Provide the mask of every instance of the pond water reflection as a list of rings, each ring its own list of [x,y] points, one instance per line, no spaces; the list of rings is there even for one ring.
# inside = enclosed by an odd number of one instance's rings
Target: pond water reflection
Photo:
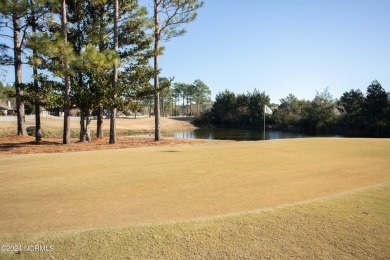
[[[227,140],[247,141],[252,140],[264,140],[264,134],[261,129],[257,130],[225,129],[227,128],[214,128],[210,129],[202,128],[191,131],[184,131],[169,133],[165,133],[162,135],[166,137],[185,138],[204,139]],[[276,139],[295,138],[299,138],[308,137],[309,135],[298,133],[282,131],[266,131],[265,138],[267,140]]]

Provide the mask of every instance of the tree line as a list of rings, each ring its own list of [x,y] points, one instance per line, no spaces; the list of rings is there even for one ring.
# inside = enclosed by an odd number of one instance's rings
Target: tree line
[[[215,100],[210,110],[204,112],[195,122],[197,125],[217,126],[230,127],[255,127],[263,124],[263,113],[264,105],[270,105],[270,98],[265,92],[261,92],[255,89],[252,94],[249,92],[245,94],[236,94],[228,90],[226,90],[216,95]]]
[[[321,92],[317,92],[313,100],[307,100],[299,99],[290,93],[286,98],[281,99],[279,105],[270,104],[270,100],[266,93],[256,90],[252,93],[240,94],[236,94],[227,90],[218,94],[211,109],[202,114],[196,121],[198,125],[209,126],[216,126],[246,128],[258,127],[262,127],[264,112],[264,105],[271,106],[274,110],[272,115],[266,115],[267,119],[267,127],[272,129],[302,132],[308,134],[338,134],[349,136],[390,137],[390,106],[389,95],[376,79],[367,87],[366,96],[358,89],[345,92],[339,99],[335,99],[329,92],[328,88]]]
[[[173,117],[180,116],[199,116],[204,111],[211,107],[211,90],[202,80],[198,79],[191,84],[176,82],[172,83],[174,80],[164,77],[159,77],[159,85],[163,87],[159,95],[160,103],[160,115],[163,117],[169,116]],[[126,106],[121,110],[126,114],[133,113],[136,118],[137,113],[141,112],[147,108],[147,114],[150,116],[154,115],[153,106],[154,108],[154,97],[150,95],[146,95],[134,99]]]
[[[130,106],[135,110],[140,100],[152,96],[155,116],[155,141],[160,140],[160,95],[170,84],[161,83],[160,74],[161,70],[158,60],[164,49],[160,44],[185,33],[184,25],[196,19],[198,9],[204,5],[197,0],[149,0],[153,10],[150,18],[147,8],[139,5],[138,1],[110,0],[63,0],[59,1],[23,0],[0,0],[0,36],[9,39],[12,43],[8,45],[0,43],[0,65],[14,66],[15,71],[14,96],[16,100],[18,135],[26,135],[25,114],[25,102],[33,103],[36,117],[35,137],[37,141],[41,141],[40,108],[45,107],[64,111],[63,144],[70,143],[69,117],[71,108],[78,108],[81,114],[80,127],[80,140],[89,140],[90,118],[91,113],[97,113],[97,137],[103,137],[103,119],[104,111],[109,111],[110,119],[109,143],[116,143],[116,112]],[[33,81],[29,83],[22,83],[22,63],[26,63],[33,68]],[[149,60],[153,60],[153,66],[149,66]],[[153,85],[149,84],[152,78]]]

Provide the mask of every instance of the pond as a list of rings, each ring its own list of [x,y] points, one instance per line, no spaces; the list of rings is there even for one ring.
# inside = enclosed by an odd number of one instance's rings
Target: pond
[[[251,140],[264,140],[264,134],[261,129],[257,130],[225,129],[227,128],[216,128],[210,129],[203,128],[190,131],[183,131],[168,133],[161,134],[166,137],[185,138],[203,139],[226,140],[248,141]],[[265,138],[267,140],[276,139],[295,138],[299,138],[310,137],[310,135],[306,135],[301,133],[288,132],[284,131],[266,131]],[[332,135],[329,137],[339,137],[341,136]]]

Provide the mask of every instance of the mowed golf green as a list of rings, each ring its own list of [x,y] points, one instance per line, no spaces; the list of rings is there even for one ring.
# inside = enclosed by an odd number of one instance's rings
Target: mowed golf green
[[[242,213],[325,197],[374,185],[390,182],[390,139],[309,138],[301,139],[248,142],[212,142],[204,144],[163,147],[158,147],[51,154],[19,155],[0,155],[0,233],[5,234],[35,233],[125,227],[144,224],[181,221]]]

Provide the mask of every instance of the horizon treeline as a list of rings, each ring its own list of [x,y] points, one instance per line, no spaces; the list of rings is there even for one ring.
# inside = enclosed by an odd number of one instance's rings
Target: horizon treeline
[[[263,128],[264,112],[264,104],[274,109],[272,115],[266,115],[267,129],[299,132],[309,134],[337,134],[346,136],[363,137],[390,137],[390,106],[389,95],[376,79],[367,87],[366,96],[358,89],[345,92],[339,99],[335,99],[329,92],[328,88],[321,92],[317,92],[313,100],[309,100],[299,99],[292,94],[280,100],[280,105],[276,105],[270,104],[269,96],[264,92],[260,92],[255,89],[253,93],[237,94],[227,90],[216,95],[216,98],[210,110],[206,111],[195,121],[197,125],[204,126],[246,128]]]

